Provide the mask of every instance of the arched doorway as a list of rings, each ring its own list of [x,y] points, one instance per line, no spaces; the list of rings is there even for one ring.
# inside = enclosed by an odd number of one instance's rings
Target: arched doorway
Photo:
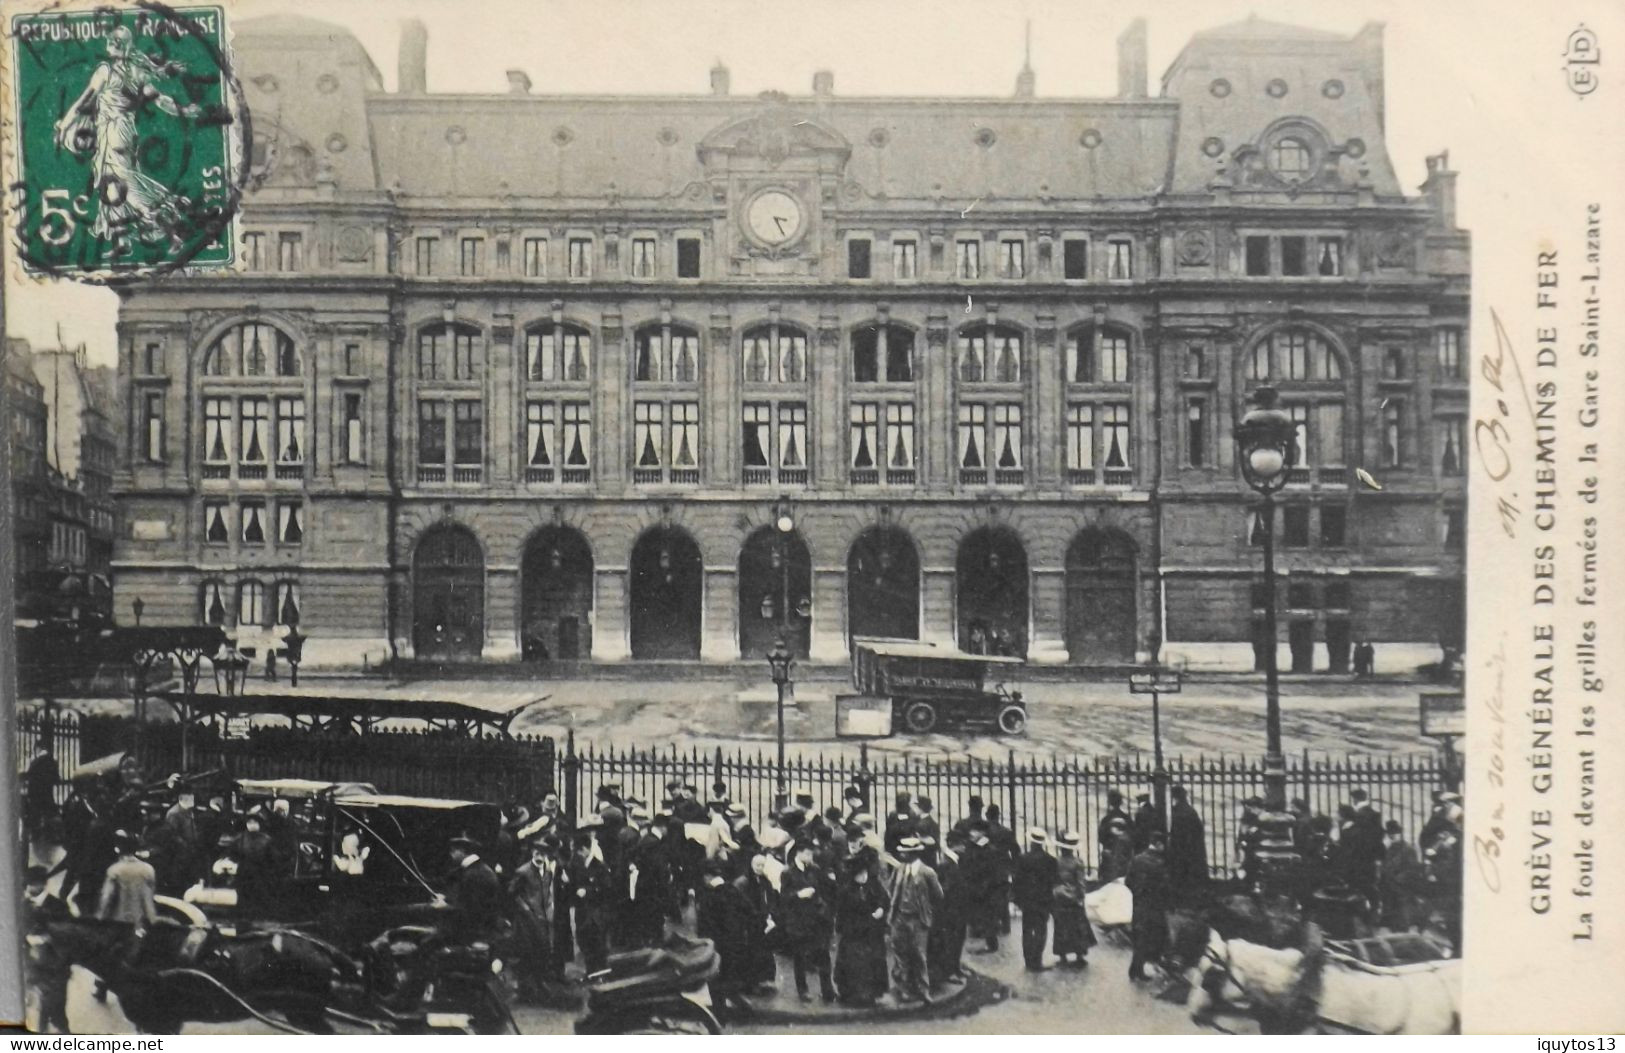
[[[1028,564],[1024,546],[1012,530],[984,528],[968,533],[959,546],[956,565],[957,635],[960,649],[973,653],[1026,656],[1029,622]]]
[[[565,527],[547,527],[534,534],[524,550],[521,567],[521,608],[520,629],[521,655],[528,660],[573,660],[591,656],[591,619],[593,607],[593,556],[585,537],[576,529]]]
[[[644,533],[634,547],[630,564],[631,656],[641,659],[697,659],[700,655],[703,571],[699,547],[687,533],[674,527],[656,527]]]
[[[764,657],[781,634],[796,657],[805,658],[809,655],[811,612],[811,559],[806,545],[797,531],[781,532],[772,527],[763,527],[749,536],[742,548],[739,563],[739,626],[741,654],[744,658]]]
[[[896,527],[876,527],[864,532],[853,544],[848,561],[848,627],[850,637],[882,637],[917,639],[919,634],[920,573],[918,556],[907,533]]]
[[[484,564],[481,546],[472,532],[463,526],[445,525],[429,529],[418,542],[413,559],[414,652],[417,657],[436,660],[478,657],[482,651],[484,630]]]
[[[1074,663],[1126,663],[1134,660],[1137,636],[1135,551],[1131,540],[1119,532],[1089,529],[1079,533],[1068,550],[1066,565],[1067,597],[1066,640],[1070,658]]]

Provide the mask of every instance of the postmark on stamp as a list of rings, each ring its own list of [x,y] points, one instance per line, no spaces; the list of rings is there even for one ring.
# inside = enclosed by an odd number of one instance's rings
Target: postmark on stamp
[[[12,180],[6,188],[16,253],[26,271],[108,284],[182,268],[229,267],[234,259],[233,223],[247,169],[246,151],[251,139],[248,111],[232,69],[223,7],[169,7],[141,0],[134,6],[50,9],[13,16],[7,39],[12,76]]]

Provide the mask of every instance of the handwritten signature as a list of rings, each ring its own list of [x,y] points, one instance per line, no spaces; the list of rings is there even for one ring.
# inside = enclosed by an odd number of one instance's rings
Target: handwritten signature
[[[1480,361],[1480,375],[1496,391],[1495,414],[1476,420],[1474,426],[1474,443],[1477,454],[1476,462],[1492,483],[1501,483],[1511,474],[1513,463],[1508,448],[1514,441],[1507,422],[1515,418],[1509,400],[1508,386],[1513,382],[1527,414],[1530,428],[1534,427],[1536,414],[1517,352],[1498,313],[1492,308],[1490,313],[1495,336],[1495,354],[1483,356]],[[1521,514],[1517,501],[1517,492],[1497,496],[1496,509],[1503,532],[1509,537],[1516,537],[1516,525]]]

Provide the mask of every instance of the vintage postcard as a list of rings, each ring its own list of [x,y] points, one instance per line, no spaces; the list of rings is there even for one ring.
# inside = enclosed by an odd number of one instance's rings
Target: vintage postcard
[[[1625,819],[1612,778],[1625,755],[1614,527],[1620,522],[1619,225],[1625,213],[1625,10],[1615,3],[960,0],[820,3],[377,0],[0,0],[4,420],[0,674],[17,836],[0,867],[0,1014],[42,1034],[367,1034],[1587,1034],[1603,1053],[1625,1027]]]

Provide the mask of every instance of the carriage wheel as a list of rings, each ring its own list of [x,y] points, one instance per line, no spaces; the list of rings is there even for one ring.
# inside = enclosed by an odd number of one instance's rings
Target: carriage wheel
[[[1027,713],[1022,707],[1015,705],[1008,705],[999,712],[997,722],[1001,731],[1010,735],[1017,735],[1024,732],[1027,722]]]
[[[922,734],[929,732],[936,726],[938,715],[934,705],[924,701],[919,701],[910,704],[904,712],[904,724],[911,733]]]

